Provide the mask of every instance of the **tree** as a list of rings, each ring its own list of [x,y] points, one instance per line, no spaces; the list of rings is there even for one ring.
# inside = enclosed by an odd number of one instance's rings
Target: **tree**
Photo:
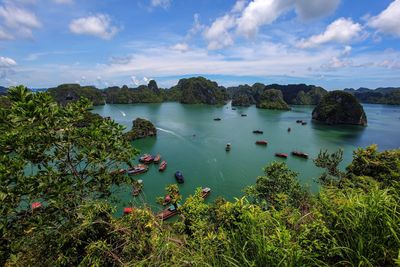
[[[9,90],[8,98],[11,102],[11,106],[6,112],[0,108],[0,176],[0,223],[1,245],[0,264],[4,263],[9,256],[19,254],[24,243],[28,242],[32,231],[41,232],[49,236],[58,236],[60,232],[73,228],[80,216],[78,212],[80,206],[87,200],[102,200],[110,196],[112,186],[126,183],[128,179],[123,175],[109,175],[114,170],[129,165],[131,160],[137,153],[123,137],[123,127],[111,120],[96,120],[83,127],[77,127],[84,119],[88,109],[92,104],[84,99],[61,108],[47,93],[32,93],[23,86],[18,86]],[[37,211],[30,208],[30,204],[35,201],[42,203],[42,208]],[[46,245],[59,247],[49,239]]]
[[[167,188],[165,188],[167,195],[171,196],[170,197],[170,202],[175,208],[176,210],[178,207],[178,203],[181,201],[182,197],[180,194],[178,185],[176,184],[172,184],[165,187]]]
[[[329,154],[327,150],[323,151],[321,150],[318,155],[314,162],[317,167],[324,168],[325,172],[317,180],[323,185],[336,185],[341,180],[344,175],[344,173],[340,171],[339,166],[343,159],[343,150],[339,148],[339,150],[331,154]]]

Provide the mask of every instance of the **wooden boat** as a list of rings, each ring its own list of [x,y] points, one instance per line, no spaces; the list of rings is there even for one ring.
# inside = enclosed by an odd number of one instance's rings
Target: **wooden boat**
[[[174,216],[178,214],[178,210],[176,209],[174,205],[170,205],[170,206],[162,211],[156,215],[156,217],[162,220],[165,220]]]
[[[306,125],[308,123],[304,121],[301,122],[302,125]]]
[[[296,120],[296,123],[302,123],[304,121],[300,120]]]
[[[142,190],[143,186],[143,182],[142,180],[138,180],[137,182],[138,183],[134,185],[133,188],[132,195],[134,196],[138,196]]]
[[[157,164],[159,163],[161,159],[161,155],[159,154],[158,154],[154,157],[153,161],[156,165]]]
[[[231,149],[231,144],[229,143],[228,142],[225,148],[226,151],[230,151]]]
[[[258,140],[260,141],[256,141],[257,146],[258,145],[263,145],[265,146],[269,143],[267,141],[263,140]]]
[[[166,160],[162,161],[159,167],[159,171],[161,172],[165,170],[167,166],[167,162],[165,161]]]
[[[289,156],[287,154],[283,153],[275,153],[276,158],[277,157],[286,158]]]
[[[184,183],[184,178],[183,174],[179,171],[176,171],[175,173],[175,177],[178,183]]]
[[[242,117],[246,117],[248,115],[246,114],[241,114]]]
[[[133,212],[134,209],[131,207],[125,207],[123,211],[124,214],[127,215]]]
[[[221,121],[221,118],[214,118],[214,121]]]
[[[309,155],[303,152],[297,151],[293,151],[292,154],[294,156],[301,157],[307,159],[308,159]]]
[[[254,130],[253,133],[256,134],[263,134],[263,131],[259,130]]]
[[[201,192],[201,197],[204,199],[208,197],[211,192],[211,189],[207,187],[205,188],[203,188]]]
[[[129,175],[136,175],[147,172],[148,171],[148,167],[147,166],[143,164],[138,164],[140,165],[135,166],[127,171]]]
[[[124,169],[118,169],[120,170],[115,170],[110,172],[111,175],[115,175],[119,174],[122,175],[127,173],[128,172]]]
[[[153,162],[154,158],[153,156],[149,154],[147,154],[143,155],[143,156],[139,158],[139,162],[143,163],[148,164],[152,162]]]

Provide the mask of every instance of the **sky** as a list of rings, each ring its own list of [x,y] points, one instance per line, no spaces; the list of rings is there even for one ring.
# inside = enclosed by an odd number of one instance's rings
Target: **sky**
[[[83,85],[93,85],[101,88],[126,85],[133,87],[155,79],[161,88],[175,85],[179,79],[201,75],[227,86],[260,82],[267,84],[276,83],[283,84],[302,83],[319,85],[329,90],[346,88],[400,86],[400,0],[195,0],[0,0],[0,85],[7,86],[22,84],[32,88],[52,87],[64,83],[79,83]]]

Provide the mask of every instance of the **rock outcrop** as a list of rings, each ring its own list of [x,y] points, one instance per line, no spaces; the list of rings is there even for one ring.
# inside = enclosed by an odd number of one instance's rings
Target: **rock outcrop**
[[[290,108],[287,103],[283,100],[283,96],[281,91],[279,90],[273,89],[269,89],[267,90],[266,90],[261,94],[260,99],[256,106],[257,106],[257,108],[265,109],[286,110],[290,110]]]
[[[367,120],[366,115],[362,106],[356,98],[352,94],[342,91],[334,91],[329,93],[322,98],[320,102],[312,112],[312,116],[313,120],[327,124],[333,125],[342,124],[360,125],[367,126]]]
[[[48,92],[59,104],[64,105],[68,104],[70,102],[78,101],[81,97],[86,98],[92,101],[93,105],[105,105],[105,98],[102,91],[93,86],[81,86],[78,84],[62,84],[57,87],[48,89]]]
[[[147,120],[140,118],[138,118],[133,121],[132,129],[129,132],[125,133],[125,137],[129,140],[134,140],[143,138],[151,136],[156,136],[157,134],[157,130],[153,124],[153,123]]]

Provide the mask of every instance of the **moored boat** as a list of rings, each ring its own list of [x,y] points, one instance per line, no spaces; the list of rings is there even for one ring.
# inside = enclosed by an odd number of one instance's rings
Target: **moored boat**
[[[127,215],[133,212],[134,209],[131,207],[125,207],[123,211],[124,214]]]
[[[126,174],[127,171],[124,169],[118,169],[120,170],[115,170],[110,172],[111,175],[115,175],[120,174],[121,175]]]
[[[176,171],[175,173],[175,177],[178,183],[184,183],[184,178],[183,174],[179,171]]]
[[[231,149],[231,144],[229,143],[228,142],[225,148],[226,151],[230,151]]]
[[[211,192],[211,189],[207,187],[206,188],[202,188],[201,195],[202,198],[204,199],[208,197]]]
[[[147,172],[148,171],[148,167],[147,166],[143,164],[138,164],[140,165],[137,165],[132,168],[127,171],[129,175],[136,175]]]
[[[248,115],[246,114],[241,114],[242,117],[246,117]]]
[[[165,170],[167,166],[167,162],[165,161],[166,160],[162,161],[159,167],[159,171],[164,171]]]
[[[221,118],[214,118],[214,121],[221,121]]]
[[[154,157],[153,156],[149,154],[147,154],[143,155],[143,156],[139,158],[139,162],[143,163],[148,164],[154,161]]]
[[[293,150],[292,155],[299,157],[303,157],[302,158],[308,159],[309,155],[306,153],[299,151],[294,151]]]
[[[300,123],[303,125],[307,125],[307,122],[303,121]]]
[[[286,158],[288,157],[288,154],[282,153],[275,153],[276,158],[277,157]]]
[[[156,217],[162,220],[165,220],[178,214],[178,210],[174,205],[170,205],[170,206],[162,211],[156,215]]]
[[[253,133],[256,134],[263,134],[263,131],[259,130],[254,130]]]
[[[257,146],[258,145],[263,145],[265,146],[269,143],[267,141],[263,140],[258,140],[260,141],[256,141]]]
[[[302,123],[304,121],[300,120],[296,120],[296,123]]]
[[[161,159],[161,155],[159,154],[158,154],[154,157],[153,161],[156,165],[157,164],[159,163]]]
[[[291,128],[290,127],[286,130],[289,132],[291,132]]]

